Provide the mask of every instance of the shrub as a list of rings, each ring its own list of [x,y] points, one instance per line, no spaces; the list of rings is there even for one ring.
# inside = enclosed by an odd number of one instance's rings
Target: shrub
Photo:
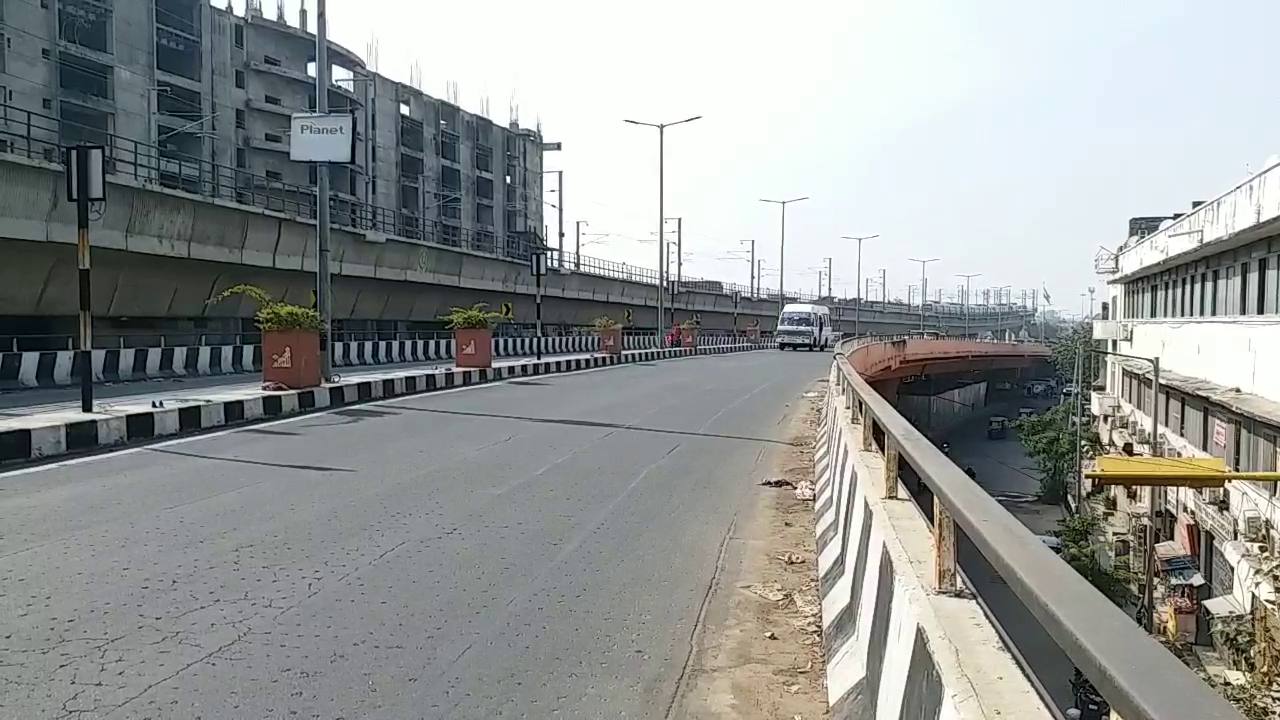
[[[448,329],[453,330],[480,329],[489,329],[505,318],[500,312],[487,311],[487,303],[477,303],[469,307],[453,307],[448,314],[439,317],[446,322]]]
[[[594,322],[595,329],[599,332],[609,331],[621,327],[618,322],[607,316],[600,316],[595,319]]]
[[[286,330],[319,330],[321,326],[321,316],[317,310],[275,300],[270,294],[255,285],[241,284],[227,289],[210,299],[207,304],[214,304],[235,295],[243,295],[257,302],[260,306],[255,315],[255,326],[263,332]]]

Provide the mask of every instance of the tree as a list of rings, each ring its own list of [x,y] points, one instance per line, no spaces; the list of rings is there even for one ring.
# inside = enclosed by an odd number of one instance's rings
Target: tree
[[[1071,420],[1072,409],[1076,407],[1076,402],[1065,402],[1053,407],[1044,413],[1020,419],[1015,424],[1019,439],[1030,458],[1034,461],[1041,476],[1040,498],[1043,503],[1058,503],[1062,501],[1067,482],[1074,474],[1077,454],[1076,429]],[[1080,432],[1085,457],[1093,457],[1101,452],[1102,444],[1098,434],[1085,417],[1080,420],[1085,423]]]
[[[1121,608],[1128,602],[1136,576],[1126,558],[1116,558],[1109,567],[1104,567],[1100,559],[1105,550],[1097,540],[1101,535],[1101,520],[1094,514],[1079,513],[1059,519],[1057,535],[1062,544],[1061,556],[1079,574],[1084,577],[1096,588]]]
[[[1058,378],[1065,384],[1075,383],[1075,365],[1077,355],[1083,352],[1081,373],[1082,385],[1087,386],[1100,377],[1103,369],[1103,357],[1088,350],[1094,346],[1092,323],[1081,323],[1070,327],[1067,332],[1061,335],[1052,347],[1050,359],[1055,368]]]

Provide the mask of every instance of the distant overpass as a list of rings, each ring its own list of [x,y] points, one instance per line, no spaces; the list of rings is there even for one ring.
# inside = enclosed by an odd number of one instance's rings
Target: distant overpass
[[[113,323],[155,321],[171,332],[186,329],[181,323],[200,318],[199,331],[236,332],[255,309],[252,303],[232,301],[209,307],[205,302],[220,290],[237,283],[256,283],[283,301],[310,305],[314,283],[315,229],[309,205],[294,203],[275,210],[156,187],[145,170],[117,157],[103,213],[92,221],[94,315],[107,329]],[[442,245],[395,235],[396,222],[384,222],[385,209],[379,211],[373,219],[336,215],[332,241],[334,316],[344,331],[409,331],[434,323],[452,306],[485,302],[495,309],[510,302],[516,323],[534,322],[534,286],[525,262],[476,249]],[[25,146],[14,142],[0,158],[0,257],[0,307],[4,316],[63,318],[74,336],[77,306],[74,208],[64,200],[61,166],[38,159],[43,153],[13,154]],[[589,325],[597,316],[608,315],[639,328],[652,328],[658,320],[656,272],[642,267],[565,253],[559,263],[564,269],[546,278],[543,312],[547,325]],[[746,286],[688,278],[670,306],[679,321],[698,314],[706,328],[723,330],[757,321],[766,332],[774,326],[778,307],[777,290],[760,289],[754,299]],[[860,333],[891,333],[917,329],[921,322],[919,307],[867,302],[860,312]],[[974,336],[1002,329],[1017,332],[1030,319],[1031,311],[974,306],[967,323]],[[926,308],[924,326],[951,334],[961,333],[967,322],[961,307]],[[855,309],[850,304],[828,299],[841,331],[852,332]],[[798,292],[787,299],[813,300]]]

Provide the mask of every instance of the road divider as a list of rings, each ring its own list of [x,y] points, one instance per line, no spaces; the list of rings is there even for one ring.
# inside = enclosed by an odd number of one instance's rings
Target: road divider
[[[160,399],[104,407],[98,412],[64,411],[0,419],[0,463],[20,463],[114,447],[377,400],[495,382],[515,378],[563,373],[632,363],[760,350],[771,346],[767,343],[751,344],[738,343],[687,348],[637,350],[618,355],[600,355],[511,363],[483,369],[459,369],[453,368],[392,370],[304,390],[269,391],[257,389],[218,393],[216,389],[199,399],[187,398],[170,402]]]

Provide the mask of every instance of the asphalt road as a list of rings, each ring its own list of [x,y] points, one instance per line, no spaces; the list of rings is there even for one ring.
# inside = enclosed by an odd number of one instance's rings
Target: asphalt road
[[[783,421],[801,390],[829,367],[829,354],[761,352],[628,365],[572,375],[542,377],[374,404],[0,476],[0,718],[282,718],[367,719],[543,717],[663,717],[675,694],[727,531],[774,449],[784,447]]]
[[[1059,709],[1070,708],[1073,701],[1070,683],[1074,666],[1066,655],[966,537],[960,537],[957,548],[960,565],[973,587],[1045,690]],[[995,497],[1038,494],[1039,482],[1033,463],[1026,455],[1015,433],[1011,431],[1005,440],[986,440],[987,414],[982,414],[950,435],[951,453],[957,465],[974,467],[978,484]],[[1060,509],[1036,503],[1001,502],[1035,534],[1047,534],[1056,528]],[[1005,415],[1017,416],[1015,407]],[[1071,571],[1063,560],[1063,572]]]

